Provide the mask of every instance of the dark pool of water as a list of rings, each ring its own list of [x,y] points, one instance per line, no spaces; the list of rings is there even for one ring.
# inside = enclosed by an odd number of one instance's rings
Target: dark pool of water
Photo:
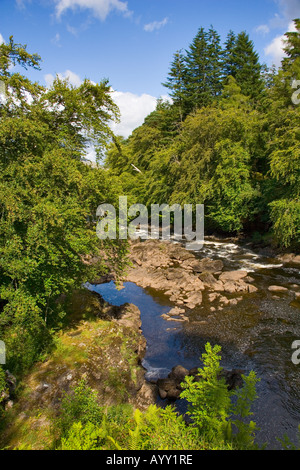
[[[141,313],[143,333],[147,341],[147,351],[143,365],[147,371],[147,379],[165,377],[173,367],[179,364],[187,368],[200,367],[202,354],[206,343],[219,344],[222,348],[222,366],[226,369],[241,368],[247,373],[254,370],[260,379],[257,390],[259,396],[254,405],[254,419],[261,430],[257,434],[257,443],[268,442],[268,448],[280,448],[277,438],[282,438],[286,433],[293,442],[297,442],[297,432],[300,421],[300,367],[292,363],[292,345],[295,340],[300,340],[300,304],[295,302],[292,290],[287,294],[274,297],[268,290],[269,285],[281,285],[300,292],[300,270],[292,266],[283,266],[276,260],[260,256],[248,249],[231,243],[207,241],[198,256],[223,260],[226,269],[246,269],[254,279],[254,284],[260,289],[257,293],[245,296],[242,302],[215,312],[210,311],[211,304],[205,295],[202,306],[192,312],[189,323],[180,324],[164,320],[161,315],[168,312],[173,305],[163,293],[148,289],[143,289],[132,283],[124,283],[124,289],[118,291],[113,283],[87,287],[97,292],[108,302],[114,305],[133,303],[140,309]]]

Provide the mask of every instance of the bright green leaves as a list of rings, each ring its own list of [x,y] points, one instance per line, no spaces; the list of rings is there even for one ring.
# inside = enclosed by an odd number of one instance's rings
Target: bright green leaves
[[[11,66],[19,65],[26,69],[30,67],[40,71],[40,67],[41,57],[37,54],[28,54],[26,45],[18,44],[14,43],[12,35],[9,39],[9,43],[7,44],[4,43],[0,45],[0,70],[1,74],[8,76],[13,75],[10,71]]]
[[[185,381],[182,385],[184,390],[181,394],[181,398],[185,398],[188,401],[189,407],[188,413],[201,436],[205,436],[210,442],[215,442],[219,444],[222,442],[231,444],[239,449],[253,449],[256,427],[255,423],[247,421],[247,418],[252,415],[251,408],[254,401],[257,397],[256,392],[256,385],[258,381],[255,372],[250,372],[249,377],[243,376],[243,387],[235,391],[229,391],[222,375],[222,367],[220,366],[221,356],[221,347],[217,345],[212,347],[210,343],[207,343],[202,357],[203,367],[198,369],[197,381],[192,377],[186,377]]]
[[[280,245],[284,247],[288,247],[293,246],[294,242],[299,243],[300,239],[300,198],[296,199],[280,199],[271,203],[270,205],[271,211],[271,217],[273,224],[273,228],[276,239]]]
[[[70,85],[67,80],[62,80],[56,77],[49,91],[44,94],[41,101],[42,111],[41,117],[42,121],[47,123],[59,147],[63,147],[68,150],[73,157],[80,158],[84,151],[87,144],[94,143],[99,159],[102,155],[103,151],[112,137],[112,133],[109,126],[110,122],[118,119],[119,113],[117,106],[113,102],[107,80],[104,80],[98,84],[93,84],[86,79],[80,86],[76,88]]]
[[[215,439],[219,442],[222,437],[228,416],[229,417],[231,405],[230,395],[228,392],[224,379],[219,377],[221,370],[220,363],[221,357],[219,354],[221,350],[220,346],[213,347],[208,343],[206,346],[206,351],[202,357],[204,366],[199,371],[199,380],[195,381],[193,377],[187,377],[183,384],[184,390],[181,394],[181,398],[185,398],[189,404],[189,409],[188,413],[191,417],[193,422],[199,430],[200,434],[204,434],[210,441]]]

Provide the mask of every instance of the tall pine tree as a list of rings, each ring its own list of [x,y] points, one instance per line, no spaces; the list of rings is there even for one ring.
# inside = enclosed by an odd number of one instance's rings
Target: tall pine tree
[[[234,50],[236,43],[237,38],[236,37],[235,33],[231,30],[230,30],[227,36],[224,49],[222,55],[222,63],[223,73],[226,80],[227,81],[228,76],[233,76],[234,78],[235,70],[235,65]]]
[[[208,67],[208,77],[210,92],[213,98],[219,96],[222,90],[222,51],[221,40],[219,35],[215,29],[211,26],[208,33],[208,56],[209,60]]]
[[[167,80],[163,85],[171,91],[169,94],[173,101],[175,107],[178,108],[181,123],[188,112],[188,108],[186,101],[186,87],[187,79],[186,75],[187,73],[185,59],[181,49],[174,54],[169,73]]]
[[[207,32],[202,28],[200,28],[189,48],[186,55],[187,75],[187,96],[189,107],[191,111],[197,108],[200,108],[209,104],[211,100],[211,96],[209,78],[209,37]]]
[[[241,88],[242,94],[248,96],[252,99],[256,100],[259,96],[263,89],[263,81],[261,75],[262,68],[260,64],[258,54],[255,52],[253,43],[250,39],[248,34],[243,31],[235,38],[233,31],[229,33],[225,47],[224,59],[224,68],[225,78],[230,75],[234,77]]]

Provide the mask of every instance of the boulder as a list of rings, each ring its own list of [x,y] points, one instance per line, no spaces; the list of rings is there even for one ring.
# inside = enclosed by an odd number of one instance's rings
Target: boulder
[[[300,255],[296,255],[292,253],[287,253],[289,254],[285,254],[279,257],[279,260],[283,262],[284,263],[289,264],[293,264],[297,265],[300,264]]]
[[[228,271],[230,272],[226,272],[222,273],[219,277],[219,281],[220,280],[224,282],[229,281],[239,281],[247,277],[248,275],[247,271]]]
[[[168,312],[169,317],[170,316],[177,316],[185,313],[185,309],[177,307],[176,307],[172,309]]]
[[[223,270],[224,266],[223,262],[220,260],[212,260],[208,258],[204,258],[199,262],[199,266],[197,266],[198,271],[196,272],[208,272],[215,273],[219,272]]]
[[[181,391],[178,387],[177,389],[177,384],[175,380],[173,379],[168,378],[164,379],[158,379],[157,382],[158,392],[161,399],[163,399],[176,400],[180,395]]]
[[[273,285],[268,288],[269,292],[276,293],[284,293],[288,292],[288,289],[282,286]]]
[[[252,285],[248,285],[248,292],[250,293],[254,293],[258,291],[258,288]]]
[[[181,384],[184,381],[185,377],[189,375],[189,370],[180,365],[174,367],[171,372],[167,377],[173,380],[174,380],[177,385],[177,386]]]
[[[203,273],[201,274],[200,274],[199,278],[203,283],[204,287],[208,288],[217,292],[221,292],[224,291],[224,283],[218,280],[210,273]]]
[[[196,292],[189,294],[184,300],[183,298],[184,303],[191,306],[191,305],[198,306],[202,304],[202,300],[203,300],[201,292]]]

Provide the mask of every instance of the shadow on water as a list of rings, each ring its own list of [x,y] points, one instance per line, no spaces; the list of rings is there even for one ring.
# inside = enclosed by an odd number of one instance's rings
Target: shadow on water
[[[273,295],[268,290],[269,285],[292,286],[300,292],[300,277],[299,270],[291,266],[284,267],[276,260],[263,257],[247,249],[231,243],[207,242],[200,256],[223,260],[226,269],[246,269],[254,280],[254,284],[259,290],[255,295],[246,295],[238,305],[225,307],[212,313],[210,309],[211,304],[204,293],[202,306],[191,312],[189,322],[182,323],[168,322],[160,316],[167,312],[174,306],[163,293],[148,289],[143,289],[132,283],[124,283],[124,289],[117,290],[114,283],[87,286],[99,294],[108,302],[118,306],[128,302],[134,304],[141,310],[142,330],[147,342],[147,349],[143,364],[147,371],[146,378],[151,379],[165,377],[173,367],[179,364],[188,369],[201,366],[201,358],[207,342],[222,346],[222,366],[226,369],[243,369],[247,375],[253,369],[260,380],[257,386],[258,398],[254,405],[254,419],[260,429],[256,436],[259,444],[268,443],[268,448],[280,448],[277,438],[283,438],[285,433],[293,443],[297,443],[297,430],[300,423],[300,367],[292,363],[292,345],[295,340],[300,340],[300,305],[295,304],[292,290],[284,295]]]

